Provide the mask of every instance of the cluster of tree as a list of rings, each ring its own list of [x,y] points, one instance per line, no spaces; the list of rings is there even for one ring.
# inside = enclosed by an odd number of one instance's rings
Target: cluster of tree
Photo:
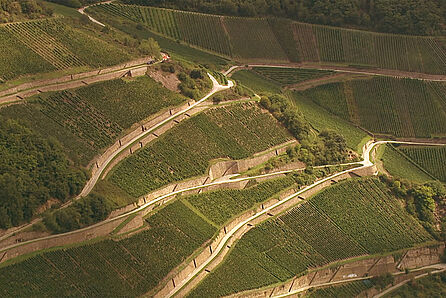
[[[202,95],[204,90],[212,88],[212,83],[204,69],[198,68],[191,69],[183,68],[177,75],[178,79],[182,82],[178,86],[182,94],[190,98],[195,100],[199,99]]]
[[[47,229],[55,233],[62,233],[82,228],[104,220],[106,219],[112,210],[110,202],[101,196],[95,194],[91,194],[78,200],[68,207],[64,208],[45,214],[44,221],[43,221]]]
[[[41,1],[31,0],[0,0],[0,23],[12,22],[16,21],[20,21],[24,19],[32,19],[39,18],[43,16],[50,16],[54,13],[52,9],[44,5]]]
[[[404,199],[406,203],[406,208],[408,212],[420,220],[422,224],[432,235],[438,239],[442,238],[446,239],[445,231],[443,231],[443,237],[437,229],[437,224],[444,222],[445,218],[440,219],[436,218],[439,213],[437,209],[444,210],[446,201],[446,188],[444,184],[438,181],[433,181],[422,184],[418,184],[408,181],[395,178],[391,178],[381,174],[380,179],[388,185],[397,196]]]
[[[287,128],[298,140],[302,140],[307,139],[310,131],[310,126],[304,117],[302,113],[298,111],[296,107],[293,107],[289,100],[281,95],[274,94],[269,96],[263,96],[260,101],[261,105],[270,111],[274,116],[277,119],[284,124]]]
[[[81,191],[87,179],[87,174],[83,171],[74,167],[68,160],[59,145],[52,141],[44,139],[16,121],[0,119],[0,228],[6,228],[19,225],[30,220],[36,213],[39,207],[43,205],[51,198],[64,202]]]
[[[304,22],[328,25],[360,28],[384,32],[423,35],[442,35],[446,29],[446,1],[442,0],[323,0],[297,0],[293,1],[287,0],[123,0],[124,3],[130,4],[147,5],[208,13],[238,16],[270,16],[293,19]]]
[[[217,104],[223,101],[237,100],[241,98],[245,98],[254,96],[253,92],[246,88],[241,85],[236,85],[236,86],[230,89],[217,93],[213,95],[212,100],[214,104]]]
[[[296,107],[292,105],[288,99],[281,95],[274,94],[269,96],[263,96],[260,101],[261,105],[270,111],[276,119],[283,123],[286,128],[299,140],[300,144],[288,149],[286,159],[290,161],[299,160],[303,162],[307,165],[321,165],[341,163],[347,161],[347,147],[346,142],[343,136],[333,131],[322,131],[317,136],[310,139],[309,134],[311,129],[309,124],[306,120],[303,115]]]

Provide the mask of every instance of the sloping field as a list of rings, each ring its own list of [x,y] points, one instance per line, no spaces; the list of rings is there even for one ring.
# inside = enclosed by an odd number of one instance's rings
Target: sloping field
[[[21,75],[32,74],[51,71],[57,69],[61,70],[76,67],[98,67],[109,66],[121,63],[130,60],[132,56],[111,44],[71,27],[60,20],[56,19],[48,19],[27,22],[11,23],[0,27],[0,31],[2,34],[2,48],[3,54],[1,59],[6,60],[0,64],[0,75],[3,80],[8,80],[13,79]]]
[[[393,176],[410,180],[416,182],[420,183],[424,183],[434,179],[430,176],[410,161],[407,157],[402,154],[400,150],[396,149],[392,146],[386,144],[382,158],[383,166],[386,171]]]
[[[364,280],[362,281],[356,281],[345,284],[334,286],[316,289],[308,292],[305,296],[307,298],[327,298],[350,297],[356,297],[362,292],[374,286],[371,280]]]
[[[286,61],[287,59],[286,55],[283,51],[268,23],[266,19],[254,19],[234,17],[224,17],[224,25],[228,32],[233,50],[233,56],[236,58],[269,60],[277,60]]]
[[[48,62],[58,69],[64,69],[72,67],[85,65],[85,63],[77,57],[61,43],[39,27],[38,22],[32,21],[34,22],[14,23],[4,26],[15,37],[21,41],[28,47],[39,55]]]
[[[275,19],[225,17],[127,5],[106,4],[92,8],[93,10],[104,11],[111,15],[125,17],[137,22],[145,23],[152,29],[175,39],[179,39],[189,43],[224,55],[247,60],[254,59],[265,61],[318,62],[333,63],[363,68],[378,68],[435,74],[446,74],[446,51],[440,40],[433,37],[421,37],[386,34],[299,23],[287,20]]]
[[[0,36],[1,34],[0,43],[0,80],[6,81],[24,74],[32,74],[51,71],[57,69],[51,64],[43,59],[37,54],[27,47],[23,43],[19,41],[4,27],[0,27]]]
[[[187,197],[166,206],[146,220],[149,228],[133,236],[117,241],[107,240],[87,245],[48,252],[28,259],[20,263],[0,268],[0,293],[7,297],[41,296],[46,295],[57,297],[78,296],[107,296],[120,297],[139,296],[153,289],[165,278],[167,274],[213,237],[217,229],[207,217],[207,211],[223,206],[233,216],[254,206],[253,196],[259,196],[257,202],[264,200],[294,183],[291,177],[267,181],[246,189],[232,191],[238,200],[223,202],[222,198],[227,197],[227,191],[216,191],[206,194]],[[205,212],[201,214],[195,213],[189,202],[191,202]],[[217,202],[209,199],[214,198]]]
[[[400,148],[401,151],[413,161],[428,172],[433,176],[442,181],[446,183],[446,146],[436,147],[438,146],[428,146],[424,147],[412,146],[405,146]]]
[[[124,190],[132,196],[137,197],[170,183],[205,174],[211,160],[223,157],[234,159],[242,159],[291,139],[290,134],[270,114],[263,111],[255,104],[237,105],[213,109],[207,111],[182,122],[168,131],[155,141],[117,165],[107,179]]]
[[[349,180],[339,183],[317,194],[307,202],[296,207],[276,218],[266,221],[247,232],[235,245],[223,263],[212,272],[190,293],[189,297],[214,297],[227,295],[244,290],[256,288],[283,281],[303,272],[307,269],[325,264],[340,259],[370,253],[375,253],[396,250],[433,239],[414,218],[410,216],[385,186],[375,178]]]
[[[428,83],[417,80],[376,77],[372,79],[358,80],[323,85],[297,93],[316,103],[336,115],[344,119],[349,120],[375,133],[393,135],[399,137],[433,137],[446,135],[446,103],[444,95],[444,84],[438,83]]]
[[[85,166],[91,161],[94,156],[113,143],[123,131],[129,128],[134,124],[154,114],[164,108],[177,105],[184,101],[183,97],[162,87],[149,77],[145,76],[130,80],[118,79],[97,83],[73,90],[42,94],[29,100],[25,104],[8,106],[0,109],[0,116],[25,122],[27,126],[46,137],[56,138],[62,145],[71,159]]]
[[[106,5],[95,6],[92,10],[97,10],[115,16],[127,18],[139,23],[145,24],[152,30],[161,34],[177,40],[181,40],[193,45],[227,56],[231,56],[231,50],[228,37],[222,25],[221,18],[217,16],[155,8],[151,7],[144,7],[127,5],[105,4]]]

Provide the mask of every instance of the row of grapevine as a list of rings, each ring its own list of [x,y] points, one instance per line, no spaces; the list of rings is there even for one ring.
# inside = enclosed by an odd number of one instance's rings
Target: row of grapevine
[[[35,25],[40,29],[52,37],[56,39],[81,60],[91,67],[103,67],[115,65],[131,60],[133,56],[109,42],[100,39],[85,32],[65,24],[62,20],[56,19],[49,19],[44,21],[35,22]]]
[[[218,225],[222,225],[234,216],[250,208],[255,204],[264,201],[276,193],[295,183],[293,177],[287,177],[267,181],[243,190],[221,190],[194,195],[187,197],[186,200],[210,220]]]
[[[39,27],[37,22],[31,21],[32,22],[14,23],[8,24],[5,28],[13,35],[31,49],[57,68],[62,69],[78,66],[82,66],[86,64],[76,56],[62,44],[53,37],[44,31]]]
[[[222,157],[228,157],[234,159],[239,159],[248,157],[254,153],[265,150],[272,146],[280,144],[290,139],[290,135],[271,115],[264,113],[254,104],[241,105],[212,109],[182,122],[164,134],[157,140],[128,158],[118,165],[108,179],[131,195],[137,197],[174,181],[180,181],[191,177],[205,174],[210,160]]]
[[[0,33],[1,37],[0,42],[0,81],[6,81],[25,74],[33,74],[41,72],[46,72],[55,70],[55,67],[47,61],[42,59],[40,56],[31,50],[18,40],[4,27],[0,27]]]
[[[92,244],[44,253],[19,263],[0,269],[0,293],[9,297],[16,297],[49,295],[54,297],[83,296],[107,296],[120,297],[139,296],[156,287],[171,270],[177,266],[214,235],[216,228],[209,224],[194,212],[179,201],[165,207],[147,220],[151,228],[133,236],[117,241],[107,240]]]
[[[94,8],[100,11],[116,16],[127,18],[139,23],[144,23],[152,30],[161,34],[177,40],[181,40],[193,45],[227,56],[231,56],[231,48],[228,37],[224,30],[222,23],[221,18],[217,16],[186,12],[182,12],[151,7],[144,7],[127,5],[105,4]]]
[[[229,35],[233,51],[233,56],[238,58],[253,59],[262,59],[282,61],[287,60],[287,57],[277,40],[266,19],[250,19],[235,17],[227,17],[222,20]]]
[[[21,105],[16,105],[5,107],[0,110],[1,116],[26,122],[30,128],[47,137],[52,137],[59,141],[70,158],[84,166],[90,162],[92,158],[106,148],[118,138],[124,130],[130,128],[133,124],[141,121],[165,108],[178,105],[184,102],[184,97],[161,86],[148,76],[144,76],[129,80],[125,79],[118,79],[96,83],[69,91],[64,91],[46,94],[41,94]]]
[[[230,212],[227,218],[244,212],[255,204],[263,201],[294,183],[290,176],[260,183],[245,190],[239,190],[238,199],[245,201],[243,206],[236,200],[214,202],[205,194],[188,196],[166,205],[146,220],[148,227],[137,234],[118,240],[104,240],[90,244],[43,253],[19,263],[0,269],[0,294],[16,297],[50,295],[57,297],[74,296],[139,296],[152,290],[175,268],[212,238],[218,229],[210,223],[209,216],[213,212],[199,215],[190,206],[190,201],[201,210],[210,210],[217,205],[226,207]],[[222,198],[226,196],[227,190],[219,190],[211,193],[213,198]]]
[[[222,264],[212,272],[190,293],[189,297],[219,297],[246,290],[257,288],[284,281],[309,269],[337,260],[369,253],[378,253],[406,248],[433,239],[420,224],[403,209],[397,199],[390,194],[390,190],[376,178],[365,178],[341,182],[317,194],[307,202],[295,207],[284,214],[260,224],[246,233],[236,244]]]
[[[179,39],[196,46],[224,55],[236,58],[274,61],[311,62],[324,62],[339,63],[363,67],[370,67],[436,74],[446,74],[446,52],[437,39],[429,37],[419,37],[385,34],[298,23],[285,20],[250,18],[224,17],[156,8],[125,5],[105,4],[93,8],[111,14],[147,24],[153,30],[175,39]]]
[[[403,153],[407,155],[410,159],[416,163],[428,172],[433,176],[442,181],[446,183],[446,146],[442,146],[438,147],[434,146],[428,147],[404,147],[400,149]]]
[[[147,75],[130,80],[122,79],[116,79],[102,82],[76,89],[76,93],[87,100],[92,105],[103,112],[107,117],[121,126],[125,129],[130,127],[135,123],[139,122],[167,107],[179,105],[185,101],[184,97],[161,86]]]
[[[385,185],[375,178],[369,178],[364,180],[353,180],[341,183],[329,188],[315,196],[310,202],[318,209],[328,215],[340,229],[356,241],[370,253],[376,253],[401,249],[433,239],[417,221],[404,210],[396,198],[392,196],[390,192]],[[349,209],[349,213],[344,211]]]
[[[105,117],[103,113],[78,96],[68,91],[63,91],[46,97],[42,97],[37,101],[41,107],[40,109],[46,116],[67,129],[97,150],[108,147],[118,136],[122,132],[122,128]]]
[[[324,71],[313,69],[287,68],[261,67],[254,67],[253,70],[257,73],[282,85],[283,86],[300,83],[305,81],[319,78],[333,74],[333,71]]]
[[[375,133],[392,135],[402,137],[433,137],[446,135],[446,102],[444,94],[444,83],[428,83],[419,80],[401,79],[387,77],[377,77],[370,79],[363,79],[337,83],[331,83],[318,86],[298,93],[316,103],[330,112],[344,119],[349,120]]]

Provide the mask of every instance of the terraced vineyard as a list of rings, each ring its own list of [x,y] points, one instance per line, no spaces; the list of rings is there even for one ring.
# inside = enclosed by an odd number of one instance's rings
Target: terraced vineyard
[[[113,183],[121,188],[134,197],[140,196],[169,183],[205,174],[210,160],[222,157],[237,159],[245,158],[291,139],[290,134],[269,114],[264,112],[255,104],[239,105],[212,109],[184,121],[164,134],[157,140],[120,163],[107,178]]]
[[[4,27],[0,27],[0,34],[2,38],[0,40],[0,68],[1,72],[0,76],[0,80],[6,81],[25,74],[32,74],[51,71],[56,69],[51,63],[43,59],[38,55],[19,41]]]
[[[442,146],[438,147],[434,146],[419,147],[411,146],[404,147],[400,148],[401,151],[417,164],[431,174],[431,175],[444,182],[446,182],[446,146]]]
[[[1,77],[4,80],[10,80],[16,78],[21,75],[34,74],[41,72],[48,72],[56,69],[61,70],[72,68],[82,69],[92,67],[102,67],[114,65],[130,60],[133,56],[114,45],[92,36],[78,29],[73,28],[58,19],[48,19],[6,24],[0,27],[0,32],[2,35],[2,49],[3,53],[2,57],[4,61],[0,63]]]
[[[216,297],[280,282],[302,273],[306,269],[319,266],[336,260],[355,256],[397,250],[433,239],[424,228],[403,209],[397,199],[391,195],[389,190],[376,178],[349,180],[339,183],[315,195],[308,203],[304,203],[277,217],[260,224],[246,233],[235,245],[223,263],[212,272],[190,293],[189,297]]]
[[[23,104],[5,107],[0,110],[0,115],[6,118],[11,118],[26,122],[27,126],[44,136],[57,139],[62,145],[72,160],[85,166],[92,160],[94,156],[114,142],[123,132],[134,124],[150,116],[164,108],[177,105],[184,101],[183,97],[162,87],[149,77],[145,76],[130,80],[119,79],[101,82],[69,91],[64,91],[39,95]]]
[[[58,296],[94,296],[98,295],[115,296],[139,296],[152,290],[165,278],[167,274],[213,237],[217,229],[208,218],[198,214],[190,207],[189,201],[199,205],[202,210],[206,209],[207,204],[223,206],[208,200],[208,193],[184,198],[168,205],[146,219],[149,228],[133,236],[116,241],[106,240],[82,246],[47,252],[33,257],[20,263],[0,268],[0,281],[2,285],[0,293],[7,296],[45,295]],[[257,202],[264,200],[292,184],[293,178],[281,178],[261,183],[243,190],[234,190],[239,201],[229,201],[224,204],[233,216],[252,207],[255,203],[252,196],[259,195]],[[209,193],[213,198],[226,197],[226,190]]]
[[[264,182],[244,190],[221,190],[190,196],[186,200],[203,215],[217,225],[223,225],[230,219],[236,215],[241,213],[245,210],[251,208],[254,204],[262,202],[281,190],[294,184],[294,179],[291,177],[286,177]]]
[[[386,77],[377,77],[372,79],[357,80],[339,83],[333,83],[319,86],[298,93],[344,119],[354,122],[375,133],[392,135],[400,137],[433,137],[446,135],[446,107],[444,103],[443,84],[432,84],[417,80],[405,79],[398,79]]]
[[[250,18],[223,17],[203,14],[124,5],[109,4],[91,8],[95,10],[105,12],[111,15],[128,18],[136,22],[143,22],[147,24],[154,30],[175,39],[179,39],[189,43],[233,58],[254,59],[265,61],[318,62],[334,63],[362,68],[378,68],[435,74],[446,74],[446,52],[440,41],[433,37],[422,37],[385,34],[298,23],[285,20]]]
[[[14,23],[10,24],[5,27],[8,31],[32,50],[38,54],[45,60],[58,69],[63,69],[73,67],[86,65],[78,57],[52,36],[40,28],[37,22],[28,22],[24,23]]]
[[[382,156],[383,167],[387,172],[393,176],[401,178],[408,179],[415,182],[422,183],[435,179],[429,175],[418,166],[412,162],[397,149],[390,145],[386,145],[383,149],[385,150]]]
[[[143,7],[127,5],[107,4],[92,8],[95,10],[115,16],[127,18],[137,22],[143,23],[156,32],[177,40],[182,40],[192,45],[196,46],[227,56],[231,56],[231,48],[228,37],[223,28],[220,17],[216,16],[195,13],[181,12],[172,10],[149,7]]]
[[[351,123],[331,113],[326,109],[316,104],[312,99],[316,99],[316,97],[310,96],[304,96],[305,93],[299,92],[288,92],[287,95],[293,103],[304,115],[307,120],[312,126],[312,127],[318,131],[328,130],[326,129],[334,130],[345,137],[347,145],[351,148],[360,151],[362,146],[363,141],[367,138],[367,134],[363,131],[356,127]]]
[[[285,86],[295,84],[309,80],[320,78],[334,73],[331,71],[324,71],[313,69],[287,68],[261,67],[254,67],[253,71],[269,79],[278,83],[282,86]]]

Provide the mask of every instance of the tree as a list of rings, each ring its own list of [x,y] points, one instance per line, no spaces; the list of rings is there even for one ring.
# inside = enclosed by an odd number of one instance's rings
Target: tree
[[[158,44],[153,38],[150,38],[146,40],[142,40],[140,46],[139,45],[139,50],[142,54],[150,56],[154,58],[159,59],[161,56],[161,50]]]

